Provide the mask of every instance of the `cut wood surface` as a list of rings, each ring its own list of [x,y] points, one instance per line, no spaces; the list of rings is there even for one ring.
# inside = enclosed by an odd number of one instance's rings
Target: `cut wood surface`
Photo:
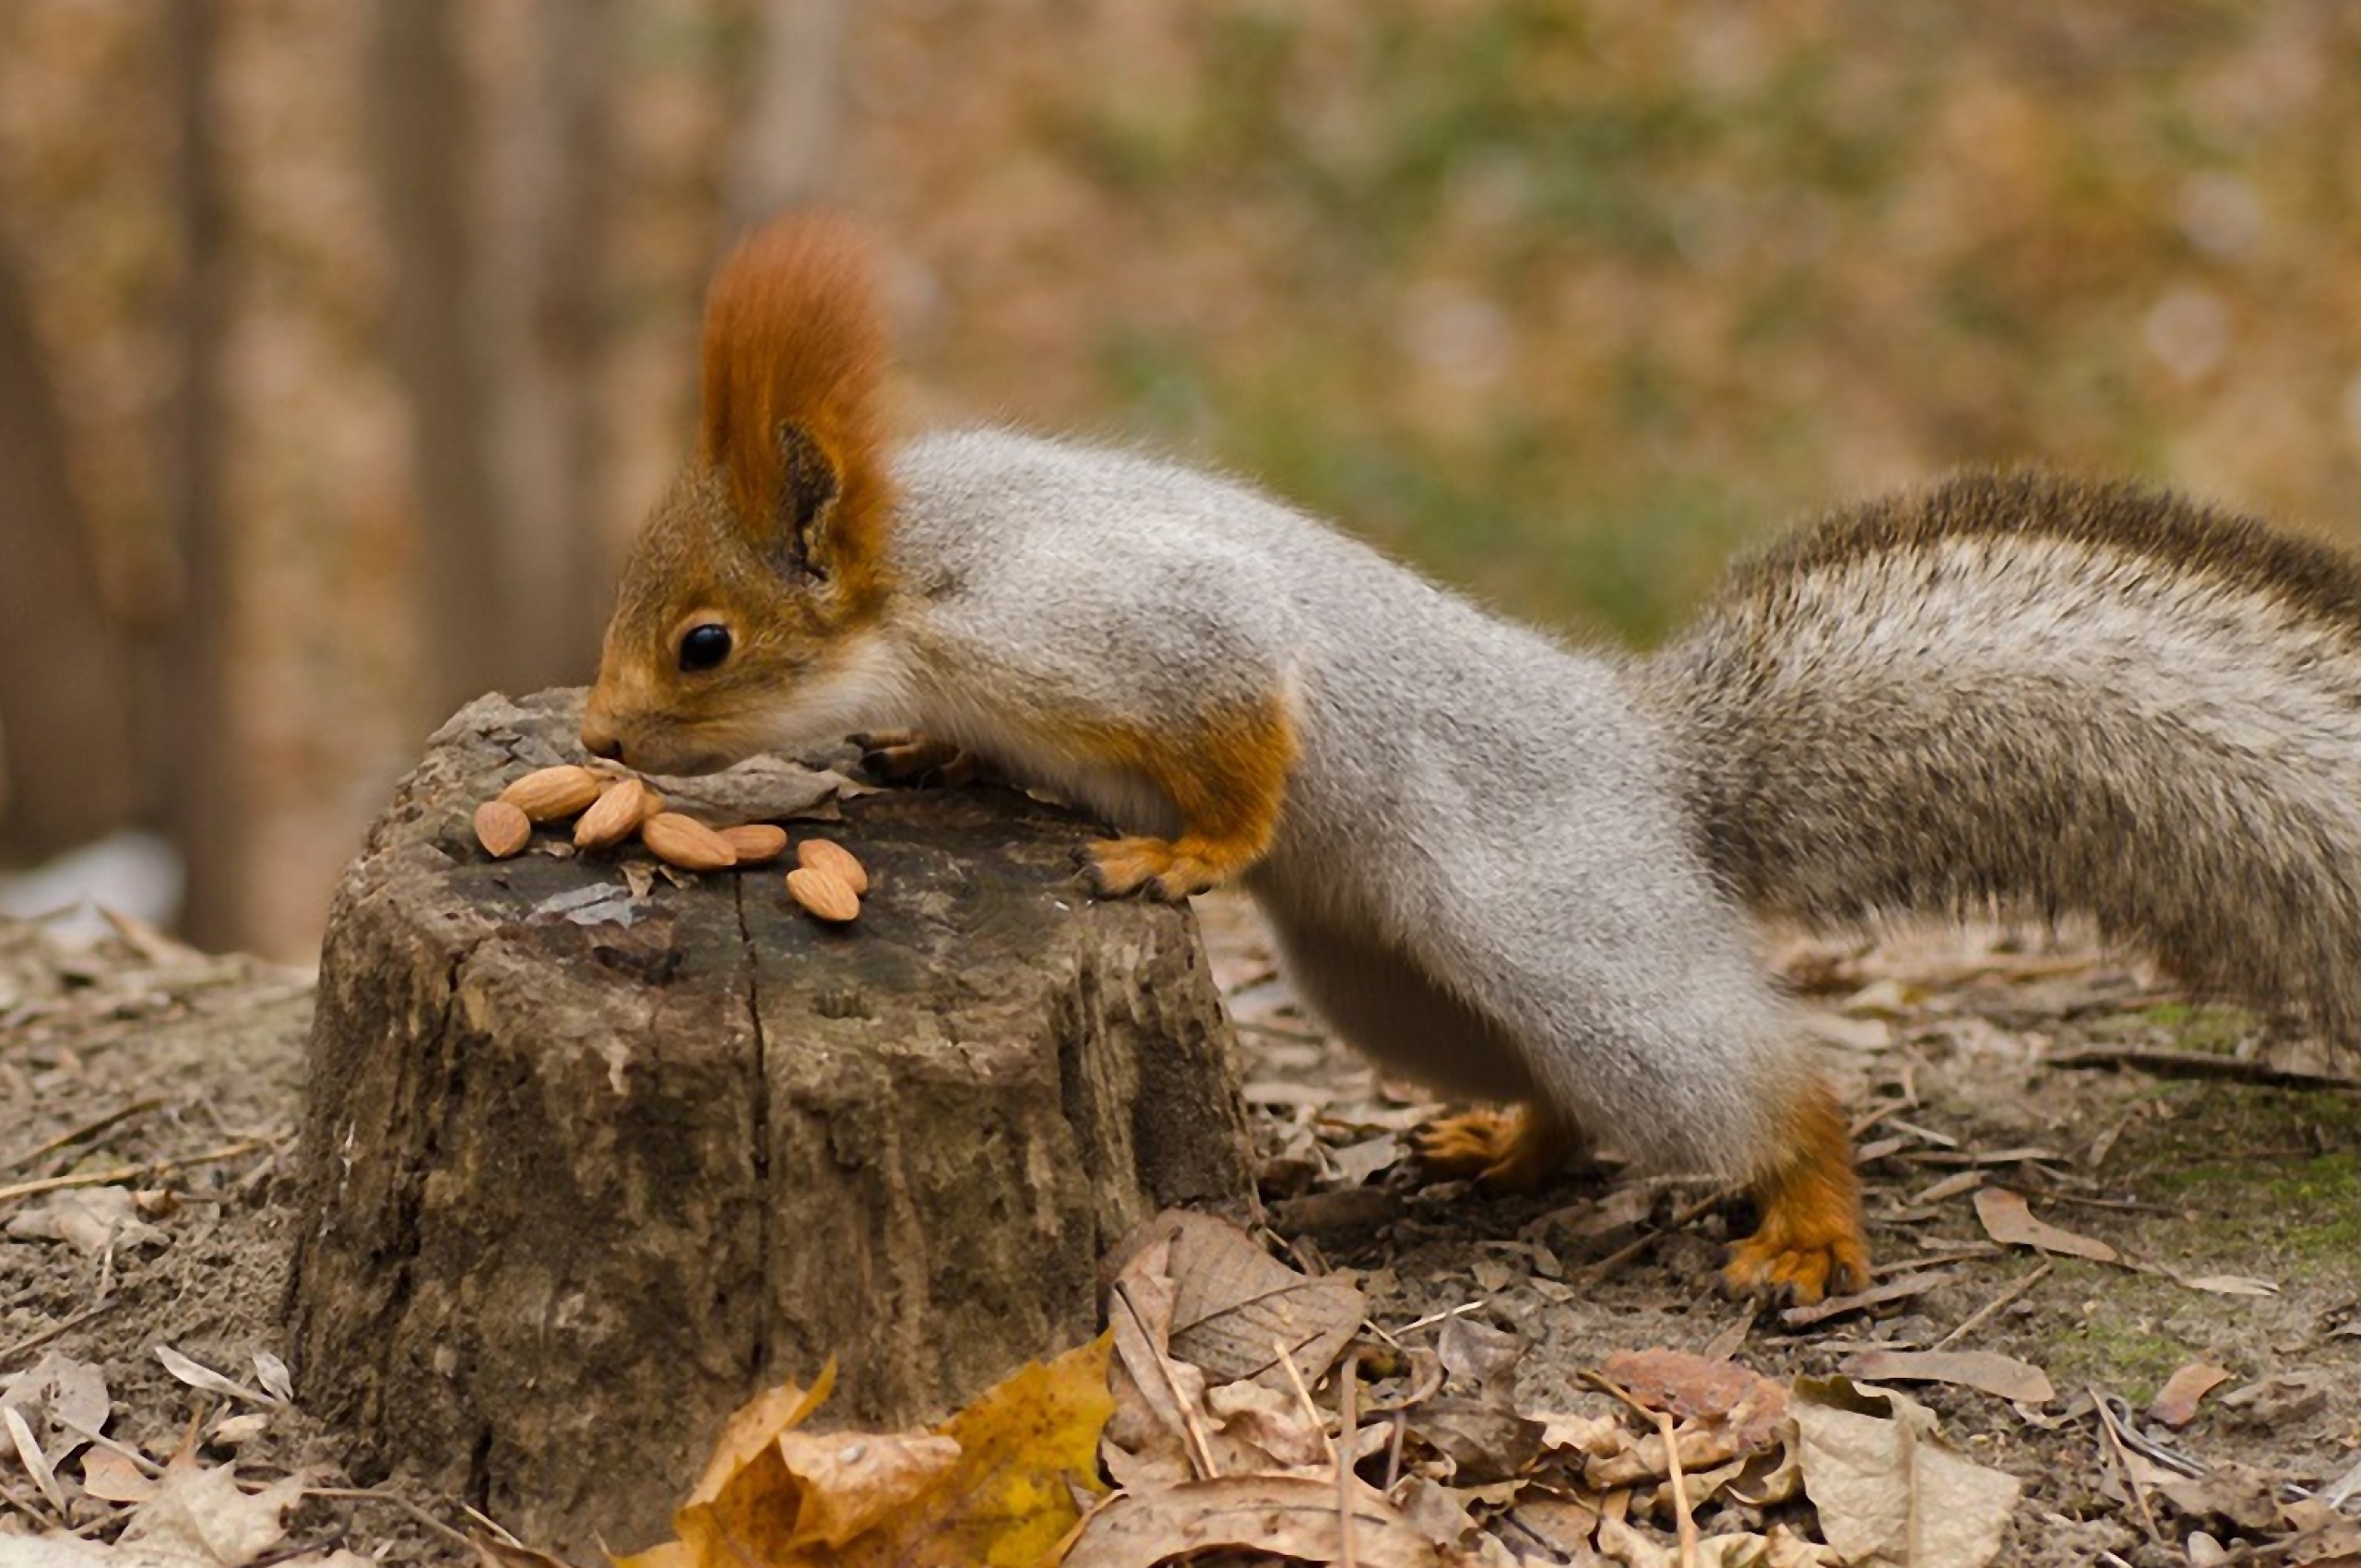
[[[520,857],[494,862],[472,838],[473,807],[527,769],[575,757],[579,692],[475,702],[438,732],[341,883],[323,955],[305,1126],[305,1218],[290,1298],[304,1404],[362,1432],[361,1470],[405,1467],[463,1492],[528,1539],[627,1550],[657,1537],[725,1415],[757,1388],[839,1361],[838,1420],[889,1424],[942,1414],[1023,1359],[1072,1344],[1092,1329],[1100,1252],[1161,1203],[1240,1197],[1249,1183],[1227,1025],[1187,909],[1084,896],[1073,852],[1095,829],[1073,814],[1002,790],[872,792],[838,802],[826,780],[775,766],[734,780],[727,820],[841,811],[842,821],[787,820],[789,836],[841,841],[874,879],[857,923],[825,928],[788,899],[782,866],[689,876],[658,873],[643,849],[577,855],[550,828]],[[676,808],[696,812],[701,781],[659,782]]]

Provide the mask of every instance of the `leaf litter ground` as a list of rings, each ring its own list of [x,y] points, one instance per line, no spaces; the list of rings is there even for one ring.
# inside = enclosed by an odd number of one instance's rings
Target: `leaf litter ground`
[[[1270,1324],[1226,1317],[1192,1343],[1166,1316],[1174,1235],[1143,1241],[1113,1301],[1117,1411],[1103,1449],[1123,1501],[1093,1513],[1076,1560],[1152,1562],[1182,1532],[1235,1562],[1335,1556],[1347,1513],[1358,1562],[1401,1561],[1473,1519],[1475,1557],[1679,1562],[1684,1513],[1702,1562],[1748,1536],[1763,1562],[1815,1562],[1820,1540],[1869,1559],[1883,1510],[1967,1518],[1992,1475],[2014,1480],[1997,1562],[2351,1562],[2359,1549],[2328,1507],[2361,1492],[2361,1097],[2324,1083],[2334,1072],[2238,1012],[2201,1006],[2076,944],[1997,931],[1786,946],[1776,958],[1808,1002],[1857,1111],[1880,1275],[1861,1301],[1815,1313],[1754,1313],[1702,1289],[1738,1214],[1706,1189],[1598,1168],[1508,1199],[1411,1179],[1402,1136],[1435,1107],[1329,1043],[1289,997],[1246,906],[1201,899],[1210,954],[1234,1010],[1262,1146],[1269,1266],[1287,1271],[1306,1321],[1330,1322],[1344,1290],[1374,1331],[1267,1353],[1251,1341]],[[63,1524],[157,1560],[234,1568],[357,1550],[391,1562],[469,1558],[457,1532],[484,1533],[457,1500],[399,1491],[341,1497],[340,1441],[273,1391],[307,985],[284,969],[193,954],[133,929],[89,945],[0,927],[0,1542]],[[1778,1396],[1780,1441],[1733,1440],[1737,1408]],[[945,1463],[941,1440],[908,1433],[893,1464],[922,1479]],[[1344,1422],[1332,1363],[1347,1343],[1365,1372]],[[1364,1456],[1347,1493],[1333,1479],[1339,1440]],[[1667,1452],[1682,1457],[1685,1509],[1667,1497]]]

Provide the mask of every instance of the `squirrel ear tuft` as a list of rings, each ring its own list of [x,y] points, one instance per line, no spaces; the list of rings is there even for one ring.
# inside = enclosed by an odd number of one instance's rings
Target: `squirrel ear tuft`
[[[723,263],[709,291],[705,322],[702,444],[704,460],[725,474],[747,543],[786,575],[830,576],[857,586],[873,580],[882,551],[888,501],[877,407],[885,338],[874,302],[867,248],[848,223],[822,215],[795,215],[773,220],[741,242]]]

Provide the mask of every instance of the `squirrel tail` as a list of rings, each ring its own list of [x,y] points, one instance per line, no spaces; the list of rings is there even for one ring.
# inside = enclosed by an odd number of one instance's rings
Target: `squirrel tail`
[[[2361,569],[2338,552],[2142,487],[1983,472],[1836,515],[1738,570],[1718,604],[1643,667],[1642,683],[1676,733],[1708,861],[1758,911],[1828,925],[1904,912],[2090,912],[2107,936],[2144,945],[2190,984],[2297,1014],[2335,1045],[2361,1045]]]
[[[826,532],[841,564],[874,561],[890,506],[879,395],[886,357],[886,335],[875,299],[869,248],[852,224],[833,216],[805,212],[776,219],[742,239],[727,256],[709,287],[704,326],[701,456],[726,477],[740,514],[755,529],[784,512],[810,514],[827,507]]]

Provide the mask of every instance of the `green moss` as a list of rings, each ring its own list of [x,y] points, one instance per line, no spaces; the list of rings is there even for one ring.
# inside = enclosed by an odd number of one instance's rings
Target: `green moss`
[[[2183,1218],[2164,1223],[2145,1250],[2163,1252],[2168,1246],[2211,1269],[2303,1279],[2344,1277],[2361,1257],[2361,1097],[2227,1086],[2184,1086],[2169,1096],[2178,1114],[2140,1131],[2121,1157],[2130,1160],[2142,1195],[2181,1207]]]
[[[2143,1308],[2162,1304],[2144,1281],[2130,1290],[2115,1271],[2077,1267],[2077,1287],[2090,1290],[2094,1303],[2088,1317],[2060,1336],[2045,1359],[2045,1366],[2062,1395],[2088,1384],[2126,1396],[2136,1405],[2145,1405],[2174,1372],[2189,1360],[2197,1348],[2156,1329]]]

